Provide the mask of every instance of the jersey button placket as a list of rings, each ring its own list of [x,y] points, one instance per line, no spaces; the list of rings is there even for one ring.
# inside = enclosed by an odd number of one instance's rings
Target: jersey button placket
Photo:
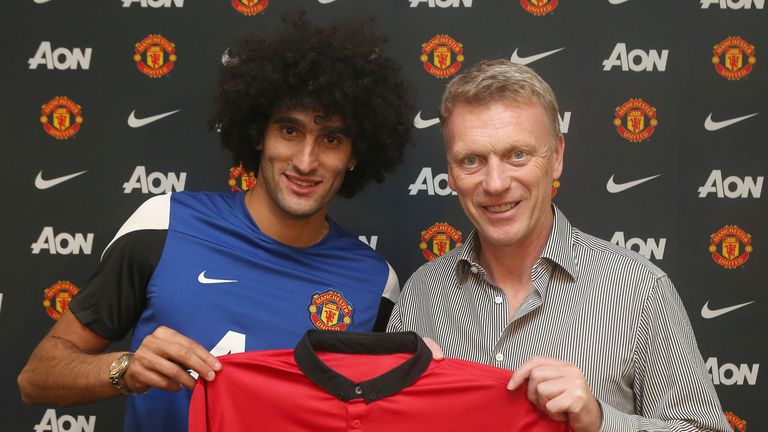
[[[368,411],[368,407],[363,399],[353,399],[348,404],[348,430],[351,432],[359,432],[363,430],[364,421]],[[355,388],[355,393],[357,393],[357,388]]]

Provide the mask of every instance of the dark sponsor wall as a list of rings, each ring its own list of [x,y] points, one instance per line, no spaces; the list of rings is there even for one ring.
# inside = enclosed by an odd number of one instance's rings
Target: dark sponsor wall
[[[726,412],[737,430],[762,431],[767,426],[758,409],[765,398],[759,367],[766,356],[765,330],[766,223],[768,212],[763,190],[768,161],[764,132],[768,71],[764,54],[767,44],[765,0],[654,1],[650,0],[540,1],[424,0],[260,0],[251,5],[233,1],[149,0],[23,0],[6,9],[0,18],[4,62],[0,122],[2,127],[3,259],[0,309],[0,431],[112,431],[122,429],[122,398],[73,408],[27,407],[20,401],[15,381],[28,356],[99,262],[99,256],[125,218],[148,197],[171,190],[230,190],[231,161],[207,126],[218,69],[227,48],[246,32],[265,34],[280,28],[282,12],[304,7],[312,21],[326,23],[343,16],[374,16],[379,29],[390,36],[389,50],[401,63],[416,97],[414,143],[401,167],[381,185],[373,185],[353,200],[337,199],[331,211],[336,220],[386,256],[403,281],[428,258],[456,247],[472,229],[447,185],[436,109],[447,78],[483,59],[502,57],[531,65],[552,85],[559,97],[561,122],[566,138],[565,168],[555,202],[581,229],[644,254],[671,275],[687,308],[702,353]]]

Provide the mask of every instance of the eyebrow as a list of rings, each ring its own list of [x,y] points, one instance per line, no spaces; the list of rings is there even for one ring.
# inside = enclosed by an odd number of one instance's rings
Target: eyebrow
[[[322,120],[318,121],[319,116],[315,116],[315,124],[319,125],[322,134],[338,134],[348,138],[350,137],[347,126],[341,125],[329,125],[323,122]],[[288,115],[281,115],[283,116],[274,117],[270,122],[277,124],[290,124],[302,129],[307,129],[307,124],[302,119]]]
[[[306,123],[298,118],[292,116],[286,115],[282,115],[284,116],[275,117],[271,119],[271,123],[280,124],[289,124],[294,125],[300,128],[306,128]]]

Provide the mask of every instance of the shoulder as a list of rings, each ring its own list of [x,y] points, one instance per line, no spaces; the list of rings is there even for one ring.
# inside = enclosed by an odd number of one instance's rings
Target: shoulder
[[[145,230],[168,230],[171,200],[172,194],[168,194],[158,195],[148,199],[138,207],[138,209],[128,218],[105,248],[102,254],[102,259],[106,251],[116,242],[132,233]]]
[[[376,261],[387,262],[377,251],[375,251],[372,247],[356,236],[347,231],[330,218],[328,218],[329,227],[329,231],[326,238],[318,245],[322,248],[326,248],[334,250],[349,256],[356,256],[362,259],[370,259]]]
[[[404,289],[416,290],[431,286],[445,286],[446,282],[455,280],[456,273],[464,246],[452,250],[448,253],[441,256],[420,266],[409,278]]]
[[[611,272],[620,272],[629,275],[645,276],[655,279],[663,278],[667,276],[665,272],[648,259],[633,251],[573,228],[572,244],[577,258],[579,267],[583,270],[588,270],[594,268],[601,268]]]

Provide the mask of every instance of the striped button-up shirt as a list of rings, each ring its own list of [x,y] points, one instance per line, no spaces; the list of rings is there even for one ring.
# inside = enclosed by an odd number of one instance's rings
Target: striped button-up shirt
[[[534,288],[511,317],[504,292],[487,279],[485,271],[478,261],[480,243],[475,232],[470,234],[463,246],[423,266],[413,274],[406,284],[389,322],[388,331],[411,330],[435,340],[448,356],[515,370],[532,356],[546,356],[573,363],[581,369],[603,410],[602,431],[731,431],[726,420],[697,346],[689,320],[676,290],[666,274],[640,255],[576,230],[555,206],[552,231],[540,258],[531,271]]]

